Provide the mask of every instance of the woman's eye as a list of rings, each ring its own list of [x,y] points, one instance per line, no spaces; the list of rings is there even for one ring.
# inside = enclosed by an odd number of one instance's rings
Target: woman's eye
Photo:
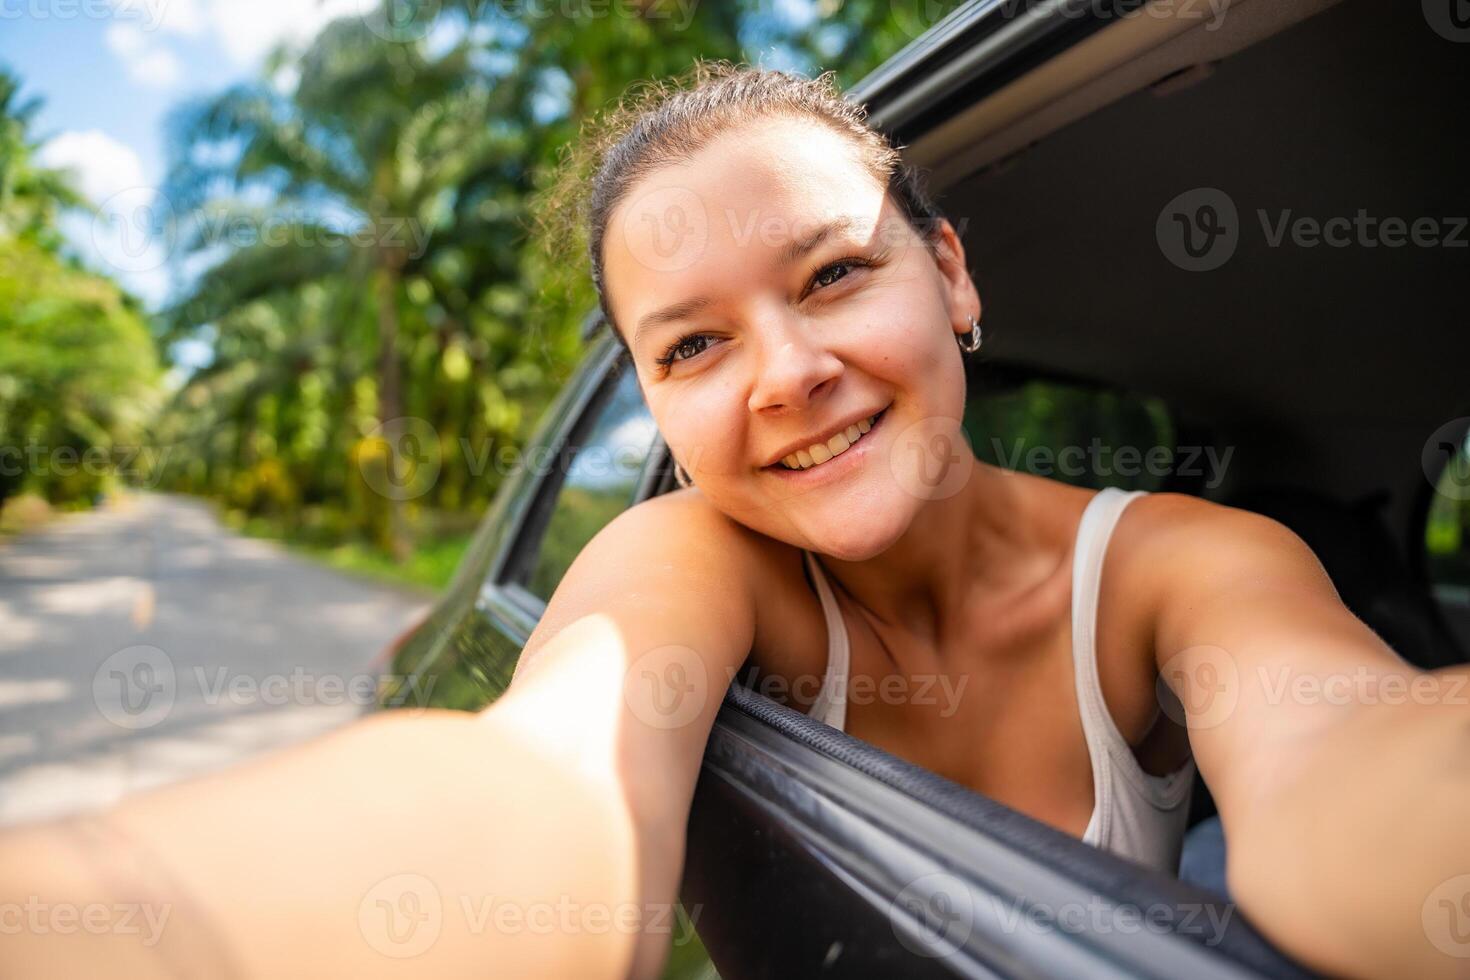
[[[708,347],[709,335],[696,334],[681,338],[672,343],[657,361],[666,366],[677,360],[688,360],[702,352]]]
[[[814,278],[814,282],[820,286],[827,286],[839,280],[845,276],[850,266],[846,263],[839,262],[820,270]]]
[[[819,288],[829,286],[842,279],[847,277],[853,268],[867,265],[867,261],[854,257],[849,257],[832,262],[818,271],[813,277],[812,281],[813,285]]]

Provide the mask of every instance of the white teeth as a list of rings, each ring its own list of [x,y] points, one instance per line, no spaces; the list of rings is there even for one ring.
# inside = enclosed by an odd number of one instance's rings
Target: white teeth
[[[781,462],[788,469],[807,469],[825,462],[843,453],[855,443],[872,428],[874,416],[851,425],[845,430],[833,436],[825,443],[818,443],[783,458]]]

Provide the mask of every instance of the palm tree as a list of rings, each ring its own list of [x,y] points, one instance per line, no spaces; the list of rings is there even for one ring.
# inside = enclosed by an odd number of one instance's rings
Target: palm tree
[[[288,95],[266,82],[236,87],[175,117],[176,157],[165,193],[176,215],[188,215],[180,244],[194,252],[219,248],[215,232],[222,228],[260,228],[259,240],[233,246],[171,312],[172,336],[184,336],[249,303],[288,295],[311,283],[334,283],[352,315],[353,298],[371,296],[376,330],[377,418],[386,426],[403,416],[401,312],[405,279],[435,265],[437,239],[452,223],[461,188],[507,153],[506,138],[491,124],[509,92],[496,91],[469,63],[473,49],[468,39],[433,57],[423,43],[387,43],[359,19],[344,19],[328,26],[298,62],[299,80]],[[405,557],[410,547],[401,502],[393,499],[390,544],[396,556]],[[267,212],[251,211],[238,201],[263,190],[274,196]],[[220,147],[235,148],[233,156],[221,156]]]
[[[63,209],[83,206],[83,200],[66,173],[37,166],[34,162],[37,146],[29,133],[42,103],[39,99],[21,100],[19,79],[0,69],[0,237],[7,235],[34,241],[52,253],[59,252],[62,242],[55,220]]]

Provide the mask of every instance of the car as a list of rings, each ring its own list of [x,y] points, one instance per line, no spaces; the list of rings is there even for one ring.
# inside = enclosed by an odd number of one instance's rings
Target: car
[[[961,234],[986,308],[984,356],[969,359],[965,430],[981,459],[1083,485],[1188,493],[1269,515],[1296,531],[1317,553],[1347,606],[1410,662],[1426,668],[1464,662],[1470,646],[1470,460],[1465,456],[1470,338],[1466,293],[1467,142],[1460,103],[1470,64],[1470,31],[1445,7],[1370,0],[1292,0],[1018,3],[966,2],[850,91],[918,168]],[[681,902],[699,937],[676,929],[667,976],[807,976],[1309,976],[1239,913],[1218,877],[1171,878],[1104,852],[734,683],[711,733],[693,805]],[[500,696],[559,579],[583,544],[623,509],[675,488],[669,458],[621,348],[592,314],[584,360],[533,434],[523,465],[507,477],[451,585],[427,620],[395,644],[385,706],[427,690],[434,705],[477,710]],[[1190,815],[1195,834],[1219,823],[1202,780]]]

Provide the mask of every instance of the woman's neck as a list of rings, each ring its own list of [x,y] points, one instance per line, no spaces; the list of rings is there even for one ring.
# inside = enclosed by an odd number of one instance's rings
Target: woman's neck
[[[851,563],[825,556],[820,559],[838,585],[882,627],[907,634],[924,647],[939,650],[956,628],[963,628],[965,607],[976,588],[999,589],[1014,582],[1024,563],[1015,560],[1036,549],[1039,543],[1021,504],[1025,477],[976,460],[970,480],[958,494],[929,502],[893,546],[873,558]]]

